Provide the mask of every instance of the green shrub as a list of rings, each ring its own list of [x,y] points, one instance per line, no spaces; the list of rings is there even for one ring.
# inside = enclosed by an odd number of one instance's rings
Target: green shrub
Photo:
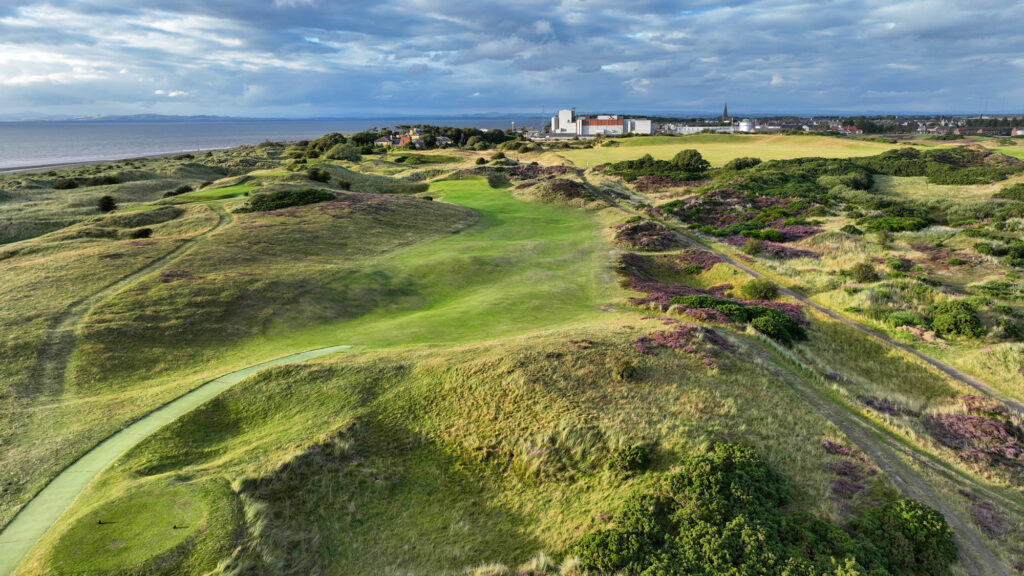
[[[724,169],[737,170],[742,170],[753,167],[763,162],[759,158],[751,157],[741,157],[739,158],[735,158],[724,165]]]
[[[1024,201],[1024,184],[1018,183],[1003,189],[994,195],[995,198],[1007,199],[1019,201]]]
[[[848,224],[839,229],[840,231],[851,235],[862,235],[865,233],[860,229],[852,224]]]
[[[97,207],[99,211],[104,213],[113,211],[117,208],[117,204],[113,197],[105,195],[100,197],[97,201]]]
[[[307,169],[307,177],[311,180],[318,182],[327,182],[330,180],[331,176],[330,172],[324,168],[313,166]]]
[[[758,230],[746,230],[740,233],[741,235],[753,238],[775,242],[782,242],[786,239],[783,234],[777,230],[769,228],[768,229]]]
[[[906,267],[905,263],[899,257],[890,256],[885,259],[886,266],[892,270],[901,271],[905,271]]]
[[[62,190],[73,189],[78,187],[78,183],[74,179],[68,178],[62,178],[55,181],[53,185],[54,189]]]
[[[613,366],[612,371],[614,378],[619,381],[631,381],[637,378],[638,372],[636,366],[631,362],[627,360],[620,360]],[[428,196],[424,198],[431,199]]]
[[[917,217],[884,216],[873,220],[869,220],[866,225],[867,229],[871,231],[887,231],[891,232],[908,231],[917,231],[928,227],[930,223],[928,219]]]
[[[741,250],[746,254],[751,255],[756,255],[760,254],[763,250],[763,242],[760,240],[755,238],[751,238],[747,240]]]
[[[782,509],[789,501],[789,488],[783,477],[773,471],[754,451],[734,445],[716,444],[706,453],[689,455],[653,489],[631,494],[616,517],[616,527],[589,533],[570,548],[569,553],[579,558],[582,573],[660,576],[687,574],[711,576],[721,574],[753,575],[758,574],[873,574],[881,576],[900,574],[948,574],[957,554],[950,529],[940,513],[910,500],[901,500],[871,509],[852,522],[849,533],[837,524],[805,514],[783,514]]]
[[[480,157],[476,159],[475,164],[478,165],[483,165],[487,163],[486,159],[482,157]]]
[[[149,238],[152,236],[153,230],[150,228],[141,228],[130,231],[129,238],[136,239],[140,239]]]
[[[628,445],[617,450],[611,455],[610,464],[611,468],[620,473],[629,473],[638,471],[644,468],[648,461],[648,455],[646,450],[643,446],[635,445]]]
[[[934,307],[932,311],[933,317],[931,324],[933,330],[937,333],[944,335],[956,335],[970,338],[983,336],[985,331],[973,305],[964,300],[947,300]]]
[[[505,152],[498,151],[491,156],[491,160],[499,160],[507,158],[505,157],[507,156],[503,153]]]
[[[887,505],[873,509],[854,521],[851,530],[862,546],[863,561],[870,560],[872,564],[893,574],[921,575],[949,574],[949,565],[957,559],[957,550],[952,538],[952,531],[941,513],[912,500],[901,499]]]
[[[746,298],[754,300],[774,300],[778,295],[779,291],[777,285],[769,280],[762,278],[758,278],[748,282],[741,287],[741,291]]]
[[[674,156],[672,162],[682,170],[688,172],[704,172],[710,169],[710,163],[702,157],[698,151],[693,149],[687,149],[679,152]]]
[[[312,204],[336,199],[335,195],[329,191],[318,189],[302,189],[298,190],[284,190],[258,194],[251,196],[246,205],[236,211],[238,212],[261,212],[296,206]]]
[[[858,283],[868,283],[878,280],[878,276],[875,271],[874,266],[867,262],[863,262],[854,265],[850,271],[851,276],[854,281]]]
[[[952,257],[948,262],[949,265],[957,266],[966,264],[967,262],[965,260],[958,257]]]

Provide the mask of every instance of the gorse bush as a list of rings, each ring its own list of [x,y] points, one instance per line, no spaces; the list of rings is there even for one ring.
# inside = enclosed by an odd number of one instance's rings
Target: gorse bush
[[[759,278],[750,281],[743,285],[740,289],[744,296],[750,299],[757,300],[774,300],[778,295],[779,291],[777,285],[769,280],[763,278]]]
[[[742,157],[736,158],[723,165],[725,169],[734,170],[742,170],[756,166],[762,162],[759,158],[749,157]]]
[[[648,461],[648,456],[647,451],[643,446],[633,445],[627,445],[613,452],[610,459],[610,467],[617,472],[625,474],[635,472],[643,469],[646,465]]]
[[[934,331],[938,334],[963,336],[970,338],[983,336],[985,332],[974,306],[966,300],[948,300],[935,306],[932,311],[933,318],[931,324]]]
[[[806,330],[801,324],[788,315],[772,308],[754,304],[746,304],[736,301],[716,298],[708,295],[674,297],[669,304],[692,309],[704,308],[717,310],[734,322],[745,323],[749,322],[755,329],[769,337],[787,345],[799,340],[803,340],[807,338]]]
[[[952,533],[941,514],[913,501],[901,500],[871,510],[845,527],[804,514],[786,515],[781,510],[790,500],[787,482],[750,449],[728,444],[716,444],[706,453],[689,455],[655,489],[632,494],[616,517],[616,526],[587,534],[569,550],[579,558],[581,571],[594,574],[659,575],[752,575],[811,574],[936,575],[948,574],[957,554]]]
[[[336,199],[335,195],[329,191],[318,189],[301,189],[297,190],[286,190],[257,194],[251,197],[243,207],[236,212],[261,212],[296,206],[312,204]]]
[[[994,195],[995,198],[1007,199],[1019,201],[1024,201],[1024,184],[1018,183],[1003,189]]]
[[[868,283],[878,280],[878,275],[872,265],[866,262],[862,262],[854,265],[850,271],[851,276],[854,281],[858,283]]]
[[[307,169],[307,177],[311,180],[318,182],[328,182],[331,177],[330,172],[324,168],[314,166]]]
[[[100,197],[97,201],[97,207],[99,211],[104,213],[113,211],[117,208],[117,204],[113,197],[105,195]]]

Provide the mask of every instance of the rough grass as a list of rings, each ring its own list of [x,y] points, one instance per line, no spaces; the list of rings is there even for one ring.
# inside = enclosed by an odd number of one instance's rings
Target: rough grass
[[[566,150],[560,153],[579,167],[636,159],[648,153],[657,159],[669,160],[678,152],[685,149],[697,149],[712,165],[720,166],[737,157],[755,157],[765,160],[811,157],[841,158],[873,155],[898,146],[890,144],[817,136],[763,135],[708,135],[701,134],[681,137],[663,136],[639,137],[617,140],[621,145],[614,147],[597,147],[589,149]]]
[[[411,574],[455,573],[486,562],[522,563],[541,550],[559,558],[578,537],[603,524],[602,515],[613,515],[626,495],[672,465],[682,453],[719,440],[749,444],[790,478],[796,493],[796,508],[832,514],[823,440],[842,440],[814,411],[793,411],[796,399],[784,384],[736,357],[713,370],[693,356],[672,351],[653,356],[639,355],[617,321],[461,348],[368,353],[310,367],[278,369],[247,381],[143,443],[93,485],[71,514],[77,519],[94,502],[145,489],[149,483],[176,478],[233,478],[248,519],[250,533],[231,567],[248,573],[309,574],[331,569]],[[607,466],[613,449],[640,442],[655,446],[651,471],[624,481]],[[54,531],[23,573],[45,572],[61,556],[47,552],[49,543],[77,544],[84,553],[111,545],[101,538],[76,538],[73,521]],[[639,377],[626,383],[611,377],[614,364],[625,361],[636,364]],[[179,557],[195,558],[209,547],[229,547],[224,541],[198,544]],[[175,557],[152,550],[166,565],[146,573],[172,573]],[[151,502],[155,514],[167,514],[174,502]],[[594,344],[583,350],[567,341],[582,336]]]

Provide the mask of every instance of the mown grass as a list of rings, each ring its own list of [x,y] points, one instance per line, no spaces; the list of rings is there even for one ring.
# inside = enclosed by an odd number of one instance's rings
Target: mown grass
[[[627,138],[618,140],[620,146],[585,149],[567,150],[560,153],[580,168],[588,163],[592,166],[605,163],[636,159],[648,153],[657,159],[669,160],[682,149],[696,149],[716,167],[738,157],[755,157],[765,160],[811,157],[841,158],[873,155],[896,147],[898,145],[818,136],[760,135],[713,135],[700,134],[680,137],[660,136]]]
[[[828,515],[836,512],[828,498],[827,456],[820,448],[823,439],[842,440],[834,429],[813,411],[793,411],[796,398],[777,378],[748,364],[742,353],[724,355],[722,368],[707,368],[697,357],[670,350],[657,356],[640,355],[629,340],[660,325],[632,318],[635,330],[623,330],[620,320],[447,349],[369,351],[306,367],[281,368],[249,380],[144,442],[97,482],[25,566],[24,574],[46,572],[71,545],[83,551],[104,549],[110,543],[75,530],[95,514],[85,503],[107,501],[177,477],[232,478],[252,530],[230,567],[281,574],[307,574],[330,570],[414,574],[456,573],[484,562],[522,563],[541,550],[558,557],[581,535],[604,524],[601,514],[614,514],[625,495],[670,468],[682,453],[722,440],[753,446],[795,486],[797,508]],[[650,472],[625,479],[608,468],[608,456],[616,446],[646,442],[654,457]],[[201,557],[205,549],[229,544],[208,542],[167,557],[165,568],[141,573],[173,573],[176,559]],[[638,374],[632,381],[617,380],[611,370],[620,362],[634,363]],[[176,504],[170,496],[143,509],[166,515]],[[580,350],[569,339],[592,339],[591,347]],[[875,478],[884,493],[884,480]]]

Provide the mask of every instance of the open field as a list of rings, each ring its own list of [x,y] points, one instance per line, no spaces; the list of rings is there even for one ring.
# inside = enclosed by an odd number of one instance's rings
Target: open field
[[[697,149],[712,165],[720,166],[737,157],[755,157],[765,160],[812,157],[842,158],[874,155],[899,145],[817,136],[759,135],[721,135],[699,134],[678,137],[669,136],[635,137],[616,140],[617,146],[602,146],[589,149],[567,150],[560,153],[579,167],[636,159],[648,153],[656,159],[668,160],[683,149]]]

